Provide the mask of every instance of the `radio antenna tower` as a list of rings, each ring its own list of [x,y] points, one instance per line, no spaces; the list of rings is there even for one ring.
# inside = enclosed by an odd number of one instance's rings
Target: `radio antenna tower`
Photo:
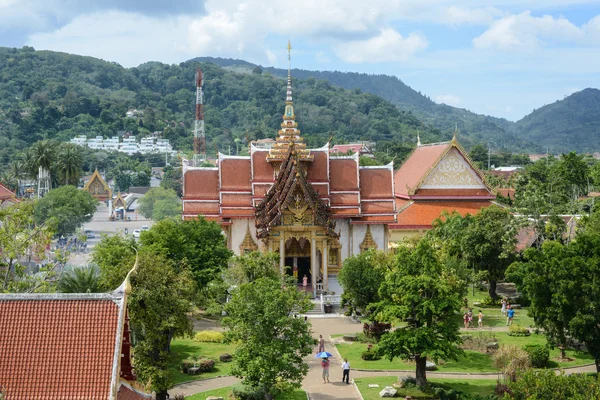
[[[206,151],[204,119],[203,100],[203,75],[201,69],[197,69],[195,78],[196,82],[196,102],[195,117],[194,140],[194,166],[198,166],[200,162],[206,160]]]

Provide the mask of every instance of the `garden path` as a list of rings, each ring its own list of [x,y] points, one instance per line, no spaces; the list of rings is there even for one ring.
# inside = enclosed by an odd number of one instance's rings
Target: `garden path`
[[[322,334],[325,340],[325,350],[335,355],[331,360],[330,373],[330,379],[331,383],[323,384],[319,359],[314,358],[314,353],[308,356],[306,360],[309,366],[309,372],[304,380],[302,388],[309,394],[311,400],[321,400],[344,399],[350,400],[359,399],[353,385],[347,385],[341,382],[341,361],[339,355],[329,340],[330,335],[344,333],[357,333],[362,331],[362,324],[354,322],[347,318],[316,318],[311,320],[313,327],[313,335],[317,338]],[[240,381],[234,377],[221,377],[180,384],[170,391],[171,398],[180,393],[186,396],[232,385]],[[428,372],[428,377],[434,377],[460,379],[493,379],[498,374],[472,374]],[[415,373],[394,371],[351,371],[351,379],[365,377],[414,375]],[[595,372],[595,365],[585,366],[565,369],[565,374]],[[490,328],[495,331],[499,331],[506,327]]]

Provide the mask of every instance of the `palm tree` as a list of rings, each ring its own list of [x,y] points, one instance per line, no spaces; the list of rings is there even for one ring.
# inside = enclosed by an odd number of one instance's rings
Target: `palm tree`
[[[98,270],[93,266],[88,266],[86,267],[78,267],[74,268],[69,272],[62,276],[61,280],[59,281],[58,288],[61,293],[98,293],[102,291],[100,284]]]
[[[64,143],[59,150],[59,156],[57,162],[57,168],[66,185],[71,184],[77,186],[81,173],[83,160],[81,154],[79,146],[77,146],[71,143]]]
[[[22,164],[24,171],[28,179],[36,180],[38,175],[38,169],[35,162],[35,156],[32,148],[28,148],[18,156]]]
[[[32,147],[33,155],[34,158],[33,161],[37,170],[40,167],[45,170],[50,171],[51,168],[56,159],[56,143],[49,140],[37,141]]]

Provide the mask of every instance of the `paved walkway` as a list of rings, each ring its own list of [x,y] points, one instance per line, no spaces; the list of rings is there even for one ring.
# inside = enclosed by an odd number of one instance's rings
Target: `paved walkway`
[[[309,372],[303,382],[302,388],[309,394],[311,400],[326,400],[341,399],[354,400],[359,398],[353,386],[341,382],[342,373],[341,366],[341,360],[338,353],[329,340],[329,336],[333,334],[362,332],[362,324],[353,322],[346,318],[317,318],[309,320],[313,326],[313,335],[316,339],[321,334],[325,339],[325,349],[334,355],[330,365],[330,383],[324,384],[321,375],[320,359],[314,358],[316,351],[305,359],[309,366]],[[198,381],[194,381],[179,385],[168,393],[172,396],[179,394],[189,396],[201,392],[233,385],[241,380],[233,377],[223,377]],[[428,372],[427,377],[434,377],[460,379],[495,379],[498,374],[475,374]],[[388,371],[360,371],[352,370],[350,379],[367,377],[388,376],[414,376],[414,372]],[[565,369],[565,374],[592,372],[596,371],[594,364],[587,366]],[[491,330],[499,331],[507,327],[498,327]]]

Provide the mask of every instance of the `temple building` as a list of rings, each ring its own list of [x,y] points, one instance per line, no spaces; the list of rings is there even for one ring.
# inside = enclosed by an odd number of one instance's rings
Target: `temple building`
[[[96,169],[89,180],[85,184],[83,190],[88,192],[99,201],[107,201],[112,199],[112,192],[106,182],[102,177],[97,169]]]
[[[418,234],[431,227],[443,210],[474,213],[489,204],[493,196],[483,177],[454,138],[451,142],[429,145],[420,144],[397,172],[392,163],[382,166],[359,166],[359,154],[340,156],[331,153],[329,142],[320,148],[308,149],[298,127],[294,110],[290,71],[288,68],[287,95],[282,124],[275,142],[269,146],[257,146],[250,142],[250,156],[230,156],[218,154],[217,167],[200,168],[183,165],[183,219],[193,219],[201,215],[220,224],[226,234],[228,247],[238,255],[255,250],[279,252],[280,268],[300,280],[306,275],[313,288],[321,281],[325,290],[329,290],[329,279],[335,278],[345,259],[371,248],[386,250],[405,237]]]

